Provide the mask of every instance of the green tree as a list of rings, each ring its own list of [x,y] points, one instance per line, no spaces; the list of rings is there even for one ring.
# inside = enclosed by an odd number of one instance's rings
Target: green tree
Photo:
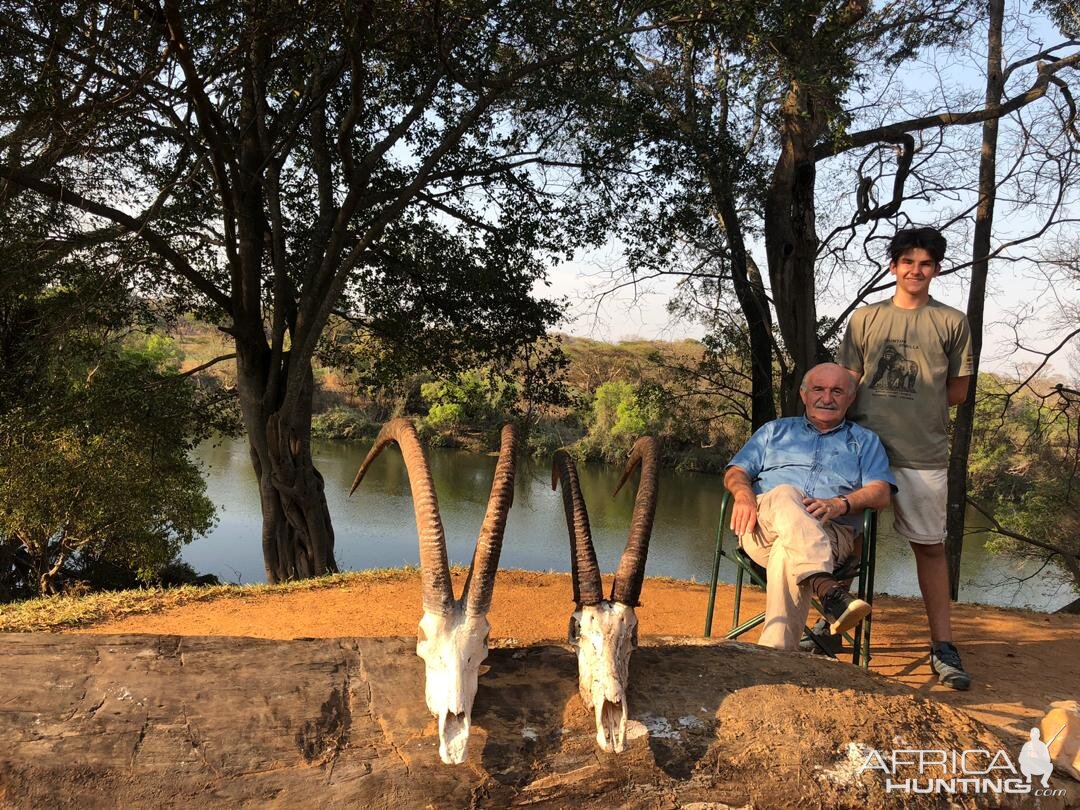
[[[484,429],[505,418],[509,411],[513,394],[512,387],[506,381],[484,371],[474,369],[460,373],[453,381],[440,381],[425,383],[421,386],[421,395],[429,409],[424,423],[437,430],[441,430],[464,426]]]
[[[630,245],[627,267],[637,285],[661,275],[679,277],[680,316],[695,315],[710,328],[729,328],[728,311],[740,313],[749,369],[752,428],[775,415],[796,413],[799,381],[810,365],[830,358],[829,347],[851,312],[868,295],[884,288],[876,228],[886,223],[905,223],[913,198],[937,202],[951,195],[948,159],[929,170],[936,149],[947,140],[954,149],[952,164],[977,165],[977,154],[962,142],[965,128],[1029,108],[1073,107],[1064,79],[1080,61],[1074,40],[1022,52],[1003,70],[1011,81],[1004,94],[981,103],[952,102],[951,87],[912,100],[913,105],[894,103],[898,89],[886,79],[927,48],[968,48],[985,20],[985,6],[965,0],[945,3],[777,2],[688,5],[680,23],[646,31],[615,43],[614,71],[588,95],[594,117],[581,132],[600,143],[591,148],[627,186],[626,196],[639,202],[623,219],[623,237]],[[865,281],[840,318],[830,324],[818,317],[820,279],[857,265]],[[758,269],[747,244],[756,238],[764,244],[765,268]],[[780,381],[779,410],[773,397],[775,377]],[[966,178],[955,182],[956,193],[965,194]],[[824,174],[840,165],[843,173]]]
[[[105,244],[132,257],[125,265],[140,285],[206,317],[235,340],[238,395],[263,507],[262,546],[267,579],[272,582],[336,571],[333,530],[320,475],[311,458],[312,362],[332,313],[338,312],[391,348],[385,356],[428,364],[453,363],[464,347],[508,353],[536,342],[554,318],[555,306],[534,300],[532,288],[545,272],[544,255],[568,253],[594,223],[575,215],[528,170],[545,159],[548,131],[524,131],[508,119],[509,106],[538,108],[595,44],[636,23],[637,9],[612,3],[587,16],[524,0],[496,2],[362,4],[343,0],[180,3],[6,0],[0,6],[5,29],[0,52],[0,179],[72,212],[65,244]]]
[[[0,342],[6,375],[0,389],[0,600],[51,592],[76,569],[86,572],[105,562],[150,583],[176,558],[182,545],[211,528],[215,507],[204,495],[205,484],[188,451],[212,429],[226,425],[225,415],[178,371],[177,347],[155,335],[139,340],[120,337],[146,308],[97,275],[93,290],[63,283],[63,272],[50,276],[15,267],[0,290]],[[84,267],[78,278],[84,282],[91,276]]]
[[[990,531],[997,535],[991,546],[992,550],[1056,564],[1071,578],[1074,590],[1080,593],[1080,391],[1036,378],[1018,385],[989,374],[981,374],[972,435],[968,500],[990,521]]]
[[[604,383],[597,388],[593,397],[589,431],[582,443],[586,454],[599,456],[610,461],[622,461],[636,438],[656,431],[660,424],[662,415],[659,403],[659,391],[652,385],[639,385],[617,379]]]

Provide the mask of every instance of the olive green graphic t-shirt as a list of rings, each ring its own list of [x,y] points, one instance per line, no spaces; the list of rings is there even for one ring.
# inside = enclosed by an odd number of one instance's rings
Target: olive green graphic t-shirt
[[[892,466],[918,469],[939,469],[948,466],[948,411],[946,379],[971,375],[973,366],[970,329],[964,313],[931,298],[926,305],[916,309],[905,309],[895,306],[891,299],[860,308],[853,313],[837,355],[837,362],[861,375],[857,398],[849,414],[852,420],[876,432],[885,446]]]

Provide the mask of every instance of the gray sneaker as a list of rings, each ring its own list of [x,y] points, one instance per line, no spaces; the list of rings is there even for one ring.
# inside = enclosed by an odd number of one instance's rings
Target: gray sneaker
[[[931,669],[938,675],[939,682],[953,689],[962,691],[970,688],[971,682],[971,676],[964,670],[957,647],[949,642],[936,642],[931,645],[930,658]]]
[[[824,618],[819,618],[809,632],[817,639],[817,644],[804,633],[798,647],[799,651],[821,654],[828,653],[835,656],[841,652],[843,640],[842,634],[833,634],[829,632],[828,623]]]

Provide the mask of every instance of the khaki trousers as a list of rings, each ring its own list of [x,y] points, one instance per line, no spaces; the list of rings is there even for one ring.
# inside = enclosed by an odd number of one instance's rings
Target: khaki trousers
[[[740,538],[742,547],[749,556],[767,571],[766,605],[764,622],[758,644],[788,651],[796,649],[806,622],[813,595],[808,587],[801,584],[807,577],[819,573],[833,574],[838,560],[846,559],[853,552],[855,532],[850,526],[829,521],[821,522],[808,513],[803,505],[804,491],[790,485],[781,485],[757,497],[758,516],[756,529]]]

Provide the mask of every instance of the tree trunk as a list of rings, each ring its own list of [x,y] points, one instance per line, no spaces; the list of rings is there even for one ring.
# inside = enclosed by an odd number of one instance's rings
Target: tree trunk
[[[752,431],[777,418],[773,391],[772,363],[773,359],[772,324],[768,301],[759,272],[747,253],[735,200],[731,192],[733,184],[718,180],[714,171],[707,167],[711,190],[720,212],[721,225],[724,229],[730,253],[730,263],[734,289],[747,324],[751,365],[751,413]]]
[[[816,169],[811,150],[822,128],[814,112],[814,105],[797,81],[792,81],[782,105],[782,146],[764,206],[765,242],[771,286],[778,324],[786,349],[792,360],[792,368],[781,378],[781,406],[784,415],[793,415],[799,411],[798,389],[805,372],[818,362],[827,359],[819,349],[817,332],[816,291],[814,268],[818,243],[815,224],[816,212],[814,198]]]
[[[744,256],[746,279],[736,278],[736,293],[743,307],[747,320],[751,361],[752,409],[752,429],[756,430],[777,417],[773,388],[772,362],[773,358],[772,324],[767,301],[759,272]]]
[[[66,556],[63,544],[63,529],[54,534],[42,536],[38,539],[17,539],[21,544],[22,558],[27,570],[27,583],[32,585],[39,597],[43,597],[56,593],[54,581],[62,566]],[[54,540],[58,535],[60,540]]]
[[[973,379],[966,400],[958,406],[955,418],[948,477],[946,544],[950,575],[950,597],[958,600],[960,567],[964,532],[964,523],[968,477],[968,459],[974,422],[977,382],[982,340],[984,308],[996,191],[996,153],[999,119],[995,117],[984,122],[979,173],[979,196],[972,247],[972,265],[967,314],[972,336],[973,362]],[[1002,56],[1002,29],[1005,0],[990,0],[986,95],[986,107],[999,106],[1003,95]]]
[[[11,602],[24,597],[29,586],[32,567],[30,559],[20,540],[11,536],[0,536],[0,604]]]
[[[324,492],[324,480],[313,464],[310,443],[314,386],[310,363],[295,407],[290,411],[283,410],[281,393],[268,390],[269,350],[242,350],[238,339],[237,376],[241,409],[247,432],[251,457],[259,488],[262,517],[262,545],[267,582],[274,583],[317,576],[338,571],[334,556],[334,534]]]
[[[268,221],[265,215],[268,199],[280,214],[276,172],[281,165],[268,162],[269,147],[261,141],[266,93],[264,83],[272,45],[257,28],[252,28],[251,53],[241,96],[238,172],[233,187],[237,241],[232,297],[239,400],[249,442],[249,449],[259,488],[262,522],[262,544],[266,578],[269,583],[308,578],[338,571],[333,553],[334,533],[324,493],[324,480],[313,464],[310,445],[314,385],[310,354],[299,357],[284,351],[286,313],[295,313],[296,304],[280,282],[284,272],[284,239],[279,218],[271,214],[273,223],[269,249],[275,272],[272,333],[273,344],[267,342],[264,319],[263,300]],[[302,330],[291,328],[288,335],[293,346],[306,342]],[[304,372],[290,374],[290,363],[304,364],[291,370]],[[298,390],[288,389],[299,380]]]

